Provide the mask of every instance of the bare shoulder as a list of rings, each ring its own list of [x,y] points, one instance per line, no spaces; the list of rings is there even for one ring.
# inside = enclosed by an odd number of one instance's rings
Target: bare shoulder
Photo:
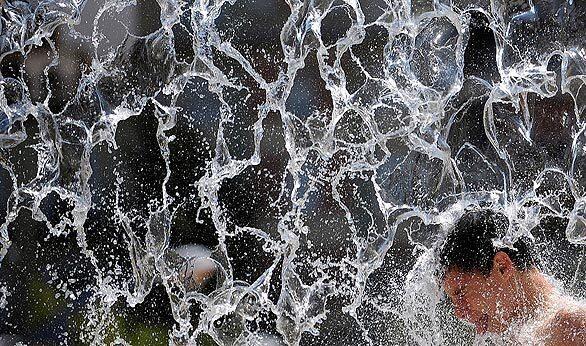
[[[547,341],[545,345],[552,346],[573,346],[571,345],[581,346],[586,345],[586,306],[580,306],[568,307],[562,309],[556,313],[549,324]]]

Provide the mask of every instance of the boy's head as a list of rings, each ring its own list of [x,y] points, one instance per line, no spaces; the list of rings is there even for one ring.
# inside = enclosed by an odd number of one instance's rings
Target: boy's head
[[[508,218],[504,214],[488,209],[478,209],[466,212],[459,220],[453,230],[448,236],[442,248],[440,255],[440,263],[446,269],[456,267],[465,272],[477,271],[488,276],[493,266],[493,259],[497,252],[501,251],[508,255],[512,262],[519,271],[536,266],[535,255],[528,239],[524,238],[519,239],[511,248],[496,248],[493,241],[502,238],[509,226]]]
[[[501,239],[510,225],[506,216],[488,209],[471,210],[463,215],[445,241],[440,252],[440,263],[445,269],[443,280],[444,289],[454,305],[456,317],[469,321],[475,325],[478,333],[504,331],[511,319],[515,314],[514,308],[518,294],[515,279],[529,269],[535,267],[536,261],[529,239],[521,238],[514,243],[512,248],[497,248],[492,241]]]

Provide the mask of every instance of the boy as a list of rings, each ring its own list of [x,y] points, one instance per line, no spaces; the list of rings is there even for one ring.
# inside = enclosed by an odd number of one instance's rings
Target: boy
[[[586,345],[586,306],[568,297],[561,296],[537,266],[537,258],[529,240],[522,237],[514,243],[512,248],[497,245],[496,241],[501,238],[508,227],[508,219],[503,215],[487,209],[479,209],[465,213],[446,240],[440,252],[440,262],[445,269],[442,282],[445,292],[453,303],[456,316],[475,325],[477,333],[482,334],[488,332],[502,334],[510,341],[532,345]]]

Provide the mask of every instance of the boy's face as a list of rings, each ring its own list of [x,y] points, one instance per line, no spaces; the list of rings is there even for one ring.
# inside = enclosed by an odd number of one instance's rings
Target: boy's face
[[[510,280],[494,267],[488,276],[478,272],[464,272],[456,268],[449,268],[444,277],[443,282],[445,291],[453,304],[456,317],[467,321],[475,325],[477,334],[483,334],[487,332],[493,332],[498,333],[506,330],[511,316],[512,296],[512,287],[510,287]]]

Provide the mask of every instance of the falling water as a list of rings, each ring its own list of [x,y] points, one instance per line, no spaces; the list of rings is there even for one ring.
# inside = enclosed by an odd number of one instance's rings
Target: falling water
[[[586,265],[582,246],[586,242],[586,5],[583,1],[541,0],[413,0],[156,0],[115,1],[67,0],[3,0],[0,25],[0,205],[0,319],[5,340],[51,344],[306,345],[436,345],[486,342],[453,318],[436,276],[436,246],[468,205],[484,205],[503,211],[511,221],[504,245],[525,234],[535,239],[553,277],[567,290],[578,295],[585,293]]]

